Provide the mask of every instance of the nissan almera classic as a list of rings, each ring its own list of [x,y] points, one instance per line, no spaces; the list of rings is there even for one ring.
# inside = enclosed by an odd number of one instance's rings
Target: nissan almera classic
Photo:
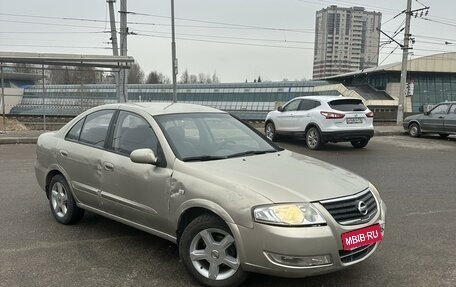
[[[84,209],[137,228],[176,243],[183,263],[191,275],[200,283],[209,286],[237,286],[244,280],[250,271],[285,277],[301,277],[332,272],[360,262],[369,257],[376,249],[383,237],[386,207],[375,187],[366,180],[348,171],[315,159],[280,148],[257,131],[225,112],[208,107],[178,103],[139,103],[105,105],[91,109],[81,114],[58,131],[41,134],[37,143],[36,177],[40,186],[45,192],[55,219],[62,224],[74,224],[83,217]]]

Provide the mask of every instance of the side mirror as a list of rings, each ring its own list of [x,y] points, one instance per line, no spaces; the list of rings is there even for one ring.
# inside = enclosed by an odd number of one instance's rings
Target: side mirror
[[[277,110],[280,112],[284,111],[283,110],[283,107],[282,106],[278,106]]]
[[[130,155],[130,158],[132,162],[146,164],[150,164],[155,165],[157,162],[157,157],[156,157],[154,152],[150,149],[145,148],[143,149],[137,149],[133,151]]]
[[[431,113],[428,111],[423,113],[425,114],[423,115],[429,115]]]

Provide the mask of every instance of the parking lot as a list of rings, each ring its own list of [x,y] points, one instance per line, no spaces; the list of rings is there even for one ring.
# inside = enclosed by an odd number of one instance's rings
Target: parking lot
[[[350,144],[329,145],[319,151],[309,151],[301,140],[291,140],[278,143],[283,147],[318,158],[353,171],[372,181],[378,188],[387,204],[387,222],[384,241],[376,253],[367,260],[350,268],[332,274],[301,279],[286,279],[254,274],[246,281],[245,286],[450,286],[456,286],[456,137],[441,139],[437,137],[411,138],[406,136],[374,137],[366,148],[359,150],[353,149]],[[36,183],[33,167],[35,155],[35,145],[0,145],[0,286],[196,286],[179,261],[176,246],[164,240],[88,212],[81,223],[73,226],[65,226],[57,223],[52,216],[45,196]]]

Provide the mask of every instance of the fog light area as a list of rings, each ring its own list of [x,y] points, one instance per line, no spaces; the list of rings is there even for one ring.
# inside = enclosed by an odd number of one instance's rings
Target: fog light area
[[[331,255],[325,255],[303,256],[295,256],[285,255],[270,253],[266,252],[265,254],[269,259],[272,263],[293,267],[310,267],[333,264],[332,263]]]

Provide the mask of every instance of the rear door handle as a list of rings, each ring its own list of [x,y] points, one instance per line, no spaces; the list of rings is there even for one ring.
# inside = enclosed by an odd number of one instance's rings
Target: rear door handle
[[[61,156],[66,157],[68,156],[68,152],[65,150],[60,150],[60,152]]]
[[[112,163],[108,162],[104,162],[104,168],[109,171],[113,171],[114,169],[114,165]]]

